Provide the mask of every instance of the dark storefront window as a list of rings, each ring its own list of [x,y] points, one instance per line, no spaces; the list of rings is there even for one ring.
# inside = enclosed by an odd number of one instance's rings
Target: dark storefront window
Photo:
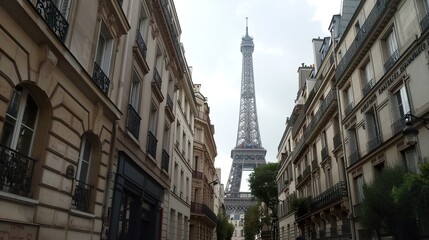
[[[130,195],[125,192],[122,195],[120,206],[119,220],[118,229],[118,239],[124,240],[128,239],[129,230],[130,218],[130,214],[132,206],[133,206],[134,200]]]

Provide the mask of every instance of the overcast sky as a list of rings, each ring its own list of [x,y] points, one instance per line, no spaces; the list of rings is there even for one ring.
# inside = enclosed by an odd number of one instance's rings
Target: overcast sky
[[[266,162],[276,162],[277,149],[285,127],[285,123],[293,108],[298,88],[298,80],[297,69],[303,63],[308,65],[313,64],[312,38],[329,36],[328,28],[333,14],[340,14],[341,0],[185,0],[174,0],[182,32],[181,41],[184,45],[186,58],[189,66],[193,67],[193,82],[201,85],[201,91],[208,99],[211,121],[215,126],[215,138],[218,154],[215,161],[215,166],[222,169],[222,183],[226,185],[232,161],[229,154],[236,144],[241,85],[242,56],[240,49],[241,38],[245,35],[245,18],[248,17],[249,35],[253,37],[255,46],[253,57],[254,78],[258,119],[262,145],[267,151]]]

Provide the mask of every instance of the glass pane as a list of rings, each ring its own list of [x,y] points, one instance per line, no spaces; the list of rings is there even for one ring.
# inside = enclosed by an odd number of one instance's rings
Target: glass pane
[[[80,167],[80,172],[78,177],[78,181],[86,183],[87,181],[88,171],[89,163],[81,160]]]
[[[33,133],[33,129],[31,129],[23,125],[21,125],[21,128],[19,134],[17,143],[16,148],[17,151],[24,155],[29,155],[30,150],[32,141]]]
[[[104,36],[100,33],[98,45],[97,49],[96,62],[101,68],[103,61],[102,63],[104,52],[104,51],[106,44],[106,40]]]
[[[6,115],[5,123],[4,123],[1,140],[0,144],[9,147],[11,147],[11,143],[16,120],[11,118],[10,116]]]
[[[20,101],[22,94],[22,92],[20,91],[15,90],[10,100],[9,105],[7,110],[7,114],[10,115],[15,118],[17,117],[18,110]]]
[[[36,103],[33,98],[29,95],[26,96],[28,96],[27,99],[23,117],[22,122],[24,124],[28,127],[34,130],[38,109],[38,107]]]
[[[83,161],[84,161],[88,163],[89,163],[91,155],[91,145],[89,140],[85,139],[85,143],[84,147],[83,156],[82,155]]]

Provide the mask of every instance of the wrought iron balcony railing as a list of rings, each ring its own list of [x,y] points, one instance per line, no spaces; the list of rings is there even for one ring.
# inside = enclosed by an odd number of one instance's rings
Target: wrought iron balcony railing
[[[97,86],[103,93],[103,94],[107,96],[108,94],[110,82],[109,78],[107,76],[101,68],[96,62],[94,62],[94,66],[93,75],[92,77],[93,81]]]
[[[310,136],[314,131],[318,125],[333,102],[336,98],[336,94],[335,90],[331,90],[325,98],[321,104],[318,110],[314,116],[313,116],[311,121],[307,128],[305,130],[304,134],[306,138]]]
[[[371,80],[367,82],[362,90],[364,96],[365,96],[370,92],[373,87],[375,82],[374,79],[371,79]]]
[[[139,115],[132,105],[130,103],[128,106],[127,126],[127,128],[134,137],[139,138],[139,134],[140,124],[141,119]]]
[[[392,135],[395,135],[402,131],[406,126],[405,118],[404,117],[400,117],[396,122],[392,124]]]
[[[369,38],[373,35],[369,34],[373,29],[377,21],[381,18],[382,14],[386,8],[387,2],[392,0],[378,0],[375,4],[364,23],[361,27],[358,33],[357,33],[353,42],[347,50],[344,56],[339,63],[336,68],[335,76],[337,84],[340,81],[343,74],[350,64],[357,52],[365,48],[362,48],[362,44]]]
[[[389,58],[384,65],[384,68],[385,72],[388,72],[393,66],[397,61],[399,58],[399,52],[397,49]]]
[[[300,127],[303,122],[305,118],[305,110],[303,107],[300,111],[300,112],[296,120],[293,124],[292,133],[292,134],[294,138],[299,131]]]
[[[23,155],[16,151],[7,147],[0,145],[0,191],[3,191],[22,196],[29,197],[30,192],[30,188],[34,166],[35,160],[27,156]]]
[[[160,92],[161,90],[161,86],[162,82],[161,77],[158,71],[158,69],[154,68],[154,72],[153,81],[156,85],[158,88]]]
[[[429,14],[428,12],[422,20],[421,20],[420,24],[422,33],[426,31],[428,29],[429,25]]]
[[[347,186],[345,181],[341,181],[329,188],[328,189],[312,199],[312,210],[315,210],[326,206],[345,197],[347,197]]]
[[[170,157],[168,153],[164,148],[162,151],[162,152],[161,169],[165,170],[168,174],[169,166],[169,159]]]
[[[89,185],[83,182],[76,180],[75,179],[76,184],[74,194],[72,198],[72,205],[76,207],[76,209],[83,211],[88,211],[89,207],[91,190],[92,186]]]
[[[359,152],[357,151],[354,152],[349,155],[349,166],[350,166],[354,163],[359,160],[360,156],[359,157]]]
[[[327,159],[329,155],[328,153],[328,149],[326,145],[325,147],[323,147],[321,151],[321,155],[322,159],[321,158],[322,163],[325,159]]]
[[[155,160],[156,158],[157,140],[154,134],[150,131],[148,133],[148,137],[147,150],[148,154],[154,158]]]
[[[147,48],[146,44],[139,30],[137,30],[136,39],[137,46],[139,50],[141,55],[142,55],[144,59],[146,58]]]
[[[349,115],[352,111],[354,107],[354,102],[351,102],[346,108],[344,111],[344,113],[345,117]]]
[[[368,141],[367,146],[368,152],[372,151],[373,150],[379,146],[381,144],[380,137],[378,134],[377,136],[376,136]]]
[[[217,219],[216,214],[205,204],[197,203],[195,202],[191,202],[191,213],[204,215],[214,223],[216,223]]]
[[[201,179],[202,181],[203,177],[203,173],[198,171],[194,170],[192,174],[192,177],[196,179]]]
[[[170,94],[167,94],[167,100],[166,105],[168,109],[172,112],[173,112],[173,102],[171,98]]]
[[[64,43],[67,34],[68,28],[68,23],[66,19],[51,0],[37,0],[35,7],[40,16],[41,16],[60,41]]]
[[[334,149],[335,149],[339,147],[341,144],[342,146],[342,141],[340,132],[339,132],[333,137]]]

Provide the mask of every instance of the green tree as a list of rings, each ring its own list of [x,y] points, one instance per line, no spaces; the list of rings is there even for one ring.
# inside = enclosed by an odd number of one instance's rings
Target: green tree
[[[272,213],[275,217],[277,214],[278,198],[276,178],[277,173],[278,163],[267,163],[266,165],[262,165],[255,168],[253,173],[250,174],[249,179],[250,189],[253,196],[257,198],[261,202],[263,202],[266,206]]]
[[[258,204],[256,205],[251,207],[246,210],[244,218],[244,235],[246,240],[254,240],[256,235],[260,233],[262,226],[261,220],[260,205]]]
[[[234,227],[233,224],[228,221],[228,217],[225,213],[225,212],[221,210],[218,214],[217,219],[217,224],[216,229],[217,239],[220,240],[227,240],[231,239],[234,231]]]
[[[403,168],[399,167],[392,168],[385,168],[382,173],[378,176],[369,184],[365,184],[363,188],[364,198],[361,209],[361,217],[359,220],[370,235],[375,231],[376,234],[379,240],[383,231],[385,231],[389,234],[394,234],[396,224],[395,214],[396,216],[398,207],[393,197],[393,190],[402,184],[405,172]]]

